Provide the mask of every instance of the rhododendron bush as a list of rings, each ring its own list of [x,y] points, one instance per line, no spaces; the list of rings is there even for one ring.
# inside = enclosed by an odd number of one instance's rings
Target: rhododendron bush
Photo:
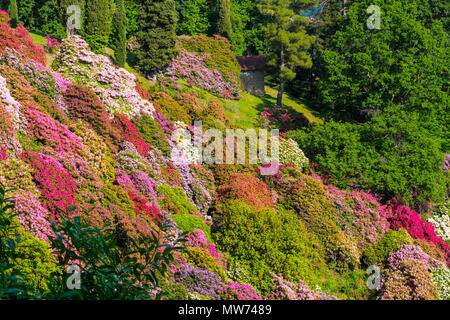
[[[13,49],[18,50],[21,55],[23,59],[30,59],[45,65],[46,61],[45,53],[42,47],[34,44],[30,34],[26,28],[22,25],[19,25],[16,29],[12,29],[9,25],[10,18],[8,13],[4,11],[0,11],[0,52],[1,54],[6,47]]]
[[[172,62],[168,69],[163,73],[159,75],[160,81],[162,84],[169,83],[168,79],[172,79],[172,86],[176,86],[178,79],[184,79],[188,84],[196,86],[224,98],[231,99],[239,98],[240,92],[240,88],[238,82],[232,73],[228,74],[229,81],[225,80],[221,72],[215,69],[208,68],[206,64],[208,57],[207,53],[198,54],[182,49],[178,57],[173,58]]]
[[[113,65],[106,56],[94,54],[90,49],[86,42],[79,36],[71,36],[63,41],[61,46],[58,51],[53,64],[57,71],[61,73],[71,81],[88,86],[97,94],[107,109],[111,118],[116,113],[120,113],[125,115],[131,119],[142,113],[147,113],[152,114],[154,109],[151,103],[141,97],[136,90],[136,77],[124,69]]]

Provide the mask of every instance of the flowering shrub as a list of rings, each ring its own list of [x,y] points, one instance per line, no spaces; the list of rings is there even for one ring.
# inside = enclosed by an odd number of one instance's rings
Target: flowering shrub
[[[337,210],[336,221],[346,234],[353,238],[357,241],[358,248],[363,249],[370,245],[375,245],[388,229],[389,225],[387,218],[390,214],[388,208],[380,204],[372,195],[359,191],[343,191],[333,186],[329,185],[326,191],[333,201],[334,206]]]
[[[73,118],[81,119],[89,123],[97,133],[108,139],[109,145],[114,149],[123,139],[118,129],[113,127],[112,123],[104,106],[95,93],[86,86],[75,84],[70,84],[65,93],[64,97],[68,114]]]
[[[3,52],[0,57],[0,64],[9,66],[11,68],[19,72],[22,76],[28,80],[31,85],[37,89],[44,95],[51,99],[55,99],[57,93],[56,90],[56,80],[54,74],[50,70],[38,63],[32,60],[23,60],[18,52],[10,48],[6,48]]]
[[[16,155],[21,153],[22,149],[20,142],[17,139],[16,132],[14,129],[14,122],[10,114],[6,109],[2,102],[0,100],[0,141],[2,157],[3,158],[7,157],[8,150]],[[0,87],[1,85],[1,78],[0,76]]]
[[[16,197],[16,201],[14,209],[15,213],[18,214],[17,218],[18,218],[24,230],[28,231],[32,233],[34,237],[43,241],[49,242],[48,237],[53,234],[51,229],[50,222],[47,220],[50,216],[50,212],[36,199],[32,193],[28,192],[24,192],[23,195]]]
[[[0,145],[0,161],[5,160],[9,159],[8,158],[8,156],[6,147]]]
[[[447,268],[443,267],[437,269],[433,271],[433,281],[435,282],[439,289],[439,298],[442,300],[450,300],[450,270]]]
[[[312,290],[304,281],[300,280],[299,279],[298,284],[285,279],[281,273],[280,275],[272,274],[274,288],[272,292],[268,294],[267,299],[272,300],[338,300],[337,297],[331,295],[327,295],[316,290]]]
[[[191,124],[191,118],[186,111],[186,109],[181,105],[173,98],[165,92],[157,92],[153,94],[153,100],[159,107],[159,111],[165,115],[169,121],[179,121],[183,122],[187,124]]]
[[[199,213],[197,209],[189,200],[183,192],[183,190],[179,187],[170,187],[164,184],[158,187],[158,192],[162,197],[158,199],[158,202],[161,207],[172,214],[192,214]]]
[[[230,41],[224,37],[217,35],[210,37],[200,34],[196,35],[188,36],[183,35],[178,37],[177,45],[189,52],[203,53],[207,53],[205,61],[206,66],[210,69],[217,69],[222,75],[225,80],[231,82],[236,81],[238,87],[241,87],[240,80],[240,75],[241,69],[240,65],[237,61],[232,49]]]
[[[222,103],[217,99],[216,98],[212,98],[208,103],[206,110],[206,114],[211,115],[215,118],[222,122],[225,122],[225,118],[224,107]]]
[[[49,53],[53,53],[55,50],[61,46],[61,43],[56,39],[51,38],[50,35],[47,34],[46,39],[46,48]]]
[[[33,175],[35,181],[42,194],[42,202],[45,206],[52,214],[55,218],[58,209],[66,212],[68,207],[76,206],[76,201],[77,187],[71,176],[66,172],[62,165],[53,158],[42,154],[26,151],[21,155],[24,160],[32,166],[34,170]]]
[[[442,264],[437,261],[426,254],[418,246],[402,245],[399,250],[389,255],[388,262],[388,270],[382,280],[382,293],[379,298],[383,300],[403,300],[434,299],[438,296],[439,292],[437,287],[430,272],[432,268],[439,268]]]
[[[24,113],[26,109],[31,109],[46,113],[61,122],[66,122],[67,118],[54,102],[45,95],[39,92],[36,88],[32,87],[29,81],[18,71],[6,65],[0,65],[0,72],[7,80],[11,96],[18,102],[19,102],[22,108],[22,113]]]
[[[6,47],[17,50],[19,52],[23,59],[28,59],[33,60],[44,65],[46,64],[46,58],[45,53],[41,46],[34,44],[29,32],[23,25],[19,25],[16,29],[12,29],[8,24],[10,20],[8,13],[4,11],[0,11],[0,52],[1,54]]]
[[[329,270],[325,265],[323,248],[317,240],[307,229],[295,213],[281,209],[277,212],[270,208],[257,211],[241,201],[232,200],[226,202],[223,208],[223,218],[218,225],[216,235],[219,248],[227,251],[235,259],[248,265],[256,289],[265,294],[270,292],[272,285],[271,272],[282,273],[288,276],[290,281],[298,281],[302,279],[312,283],[317,283],[330,278]]]
[[[219,294],[223,300],[263,300],[257,293],[253,287],[247,284],[241,284],[231,281],[227,281],[229,282],[219,289]]]
[[[158,209],[152,206],[147,203],[146,199],[142,198],[138,196],[132,192],[129,192],[130,197],[133,202],[135,206],[135,211],[138,216],[146,216],[150,218],[155,222],[159,221],[162,217]]]
[[[218,187],[217,192],[217,199],[218,207],[222,203],[230,199],[238,199],[243,201],[254,209],[259,210],[273,206],[271,194],[266,184],[251,174],[241,173],[231,174],[231,178],[229,183]]]
[[[94,54],[89,48],[86,42],[80,36],[71,36],[63,41],[61,46],[56,55],[53,65],[56,70],[64,75],[69,79],[74,82],[86,85],[97,94],[109,113],[111,118],[114,113],[122,113],[132,120],[136,116],[142,113],[147,113],[151,115],[154,111],[152,104],[140,96],[136,90],[136,77],[124,69],[114,66],[106,56]]]
[[[16,196],[18,195],[29,194],[36,198],[39,198],[41,194],[36,186],[33,181],[33,170],[22,158],[18,157],[12,157],[0,162],[0,181],[8,190],[13,188],[17,189],[15,192]]]
[[[389,270],[385,276],[382,286],[382,294],[380,298],[382,300],[433,300],[437,298],[438,294],[438,289],[434,282],[426,264],[420,261],[409,259],[400,262],[399,269]]]
[[[434,229],[437,236],[441,238],[445,241],[450,240],[450,216],[447,214],[440,214],[432,216],[428,220],[428,222],[432,223],[435,229]]]
[[[143,156],[146,156],[149,150],[149,145],[144,141],[142,139],[135,126],[125,115],[119,114],[115,114],[115,116],[112,124],[117,130],[125,140],[131,142],[135,146],[138,153]]]
[[[201,103],[197,97],[197,96],[191,93],[187,92],[183,93],[182,93],[177,96],[177,100],[180,105],[187,109],[190,116],[194,119],[200,119],[204,110]]]
[[[208,270],[214,273],[219,276],[222,281],[226,281],[227,277],[223,267],[219,264],[215,258],[209,253],[207,249],[200,247],[187,247],[187,261],[196,267],[204,270]]]
[[[141,46],[138,42],[135,36],[132,36],[129,40],[127,44],[127,50],[131,52],[133,52]]]
[[[0,75],[0,98],[3,103],[1,108],[2,112],[1,114],[2,132],[8,132],[11,134],[14,130],[18,130],[26,132],[26,120],[23,115],[21,108],[21,104],[13,98],[9,89],[7,85],[7,81],[4,77]]]
[[[164,74],[160,75],[159,77],[162,82],[166,81],[172,77],[176,79],[185,79],[189,84],[194,85],[207,91],[225,98],[230,99],[239,98],[240,92],[240,88],[238,82],[232,73],[228,73],[229,81],[225,80],[223,74],[216,69],[207,67],[206,62],[209,58],[209,54],[203,52],[199,54],[182,49],[178,57],[173,58],[171,64]]]
[[[140,135],[142,140],[145,141],[148,145],[153,146],[160,150],[165,157],[170,156],[171,152],[167,137],[165,133],[163,128],[156,122],[156,120],[147,115],[142,115],[134,121],[136,128]]]
[[[398,231],[388,230],[378,241],[376,245],[368,245],[365,249],[363,256],[363,260],[366,266],[374,265],[380,262],[385,263],[390,254],[395,252],[403,245],[413,245],[413,240],[406,230],[401,227]]]
[[[390,224],[392,229],[397,230],[400,228],[405,228],[413,239],[424,239],[432,243],[442,250],[445,255],[446,260],[448,265],[450,265],[450,248],[448,244],[444,242],[441,238],[436,235],[433,224],[429,222],[422,220],[417,212],[406,207],[399,206],[393,210],[392,217],[388,218]]]
[[[199,229],[203,231],[208,242],[211,242],[211,233],[210,228],[205,221],[201,218],[197,216],[189,214],[176,214],[171,216],[176,225],[181,231],[189,233],[196,229]]]
[[[225,257],[216,247],[213,243],[209,243],[203,230],[199,229],[195,229],[186,237],[187,241],[186,245],[191,247],[204,249],[216,260],[217,264],[221,266],[225,270],[227,266],[227,261]]]
[[[175,282],[183,285],[188,291],[212,298],[213,299],[217,299],[219,296],[219,292],[222,282],[218,276],[214,273],[208,270],[198,269],[191,265],[192,264],[184,263],[174,272],[174,278]]]
[[[308,166],[309,162],[308,158],[304,154],[295,141],[291,139],[280,139],[279,152],[279,158],[280,164],[284,164],[288,163],[293,165],[300,170]]]

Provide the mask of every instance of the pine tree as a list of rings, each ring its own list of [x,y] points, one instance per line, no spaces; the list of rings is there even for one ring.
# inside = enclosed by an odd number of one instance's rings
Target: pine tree
[[[126,66],[125,65],[127,54],[127,41],[126,28],[127,20],[125,11],[124,0],[118,0],[116,6],[116,11],[115,15],[114,20],[117,26],[117,31],[118,33],[115,46],[115,50],[116,62],[118,66],[122,67]]]
[[[10,25],[11,23],[11,27],[16,28],[19,22],[18,11],[17,3],[16,0],[10,0],[8,11],[10,15],[11,20]]]
[[[141,72],[148,74],[164,67],[169,64],[176,53],[175,45],[176,39],[175,31],[176,25],[176,13],[174,0],[139,0],[138,5],[139,18],[138,19],[138,25],[140,30],[137,35],[138,43],[142,46],[136,51],[137,59],[137,64]]]
[[[315,0],[259,0],[258,7],[262,14],[268,17],[269,23],[263,28],[268,46],[267,64],[275,69],[275,73],[279,79],[279,89],[277,97],[277,105],[282,107],[282,98],[286,81],[292,80],[295,76],[297,67],[310,68],[312,65],[311,58],[306,52],[314,41],[314,37],[307,34],[305,28],[307,24],[307,19],[297,14],[293,9],[299,10],[315,3]]]
[[[114,0],[90,0],[86,2],[85,19],[82,35],[93,51],[98,53],[107,45],[111,29],[111,24],[115,9],[115,5]]]
[[[219,34],[231,39],[232,32],[231,15],[231,0],[219,0],[219,19],[218,23],[217,30]]]

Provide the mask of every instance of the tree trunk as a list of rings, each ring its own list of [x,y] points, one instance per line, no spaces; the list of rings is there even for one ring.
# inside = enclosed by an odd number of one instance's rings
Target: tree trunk
[[[280,107],[282,107],[282,98],[284,90],[284,83],[283,70],[285,65],[284,56],[284,50],[285,49],[281,48],[280,55],[280,76],[279,74],[280,80],[279,85],[279,89],[277,97],[277,105]]]

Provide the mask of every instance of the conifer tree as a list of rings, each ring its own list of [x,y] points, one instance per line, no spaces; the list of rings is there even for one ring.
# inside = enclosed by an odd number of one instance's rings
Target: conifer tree
[[[137,40],[141,47],[136,51],[137,59],[137,65],[142,73],[149,74],[168,65],[176,53],[175,45],[176,41],[176,36],[175,32],[176,24],[176,12],[174,0],[139,0],[138,5],[139,18],[138,19],[138,25],[140,30],[137,35]]]
[[[232,32],[231,15],[231,0],[219,0],[219,18],[217,28],[219,34],[231,39]]]
[[[115,10],[115,5],[114,0],[90,0],[86,2],[86,5],[84,27],[82,33],[83,37],[90,46],[93,51],[99,53],[108,43],[111,27],[112,20]]]
[[[114,20],[117,26],[117,37],[115,47],[115,52],[116,62],[118,66],[122,67],[126,66],[125,65],[127,54],[127,39],[126,30],[127,20],[125,11],[124,0],[117,0],[116,9]]]
[[[10,23],[13,28],[16,28],[19,22],[18,11],[17,3],[16,0],[10,0],[10,2],[8,10],[11,20],[11,22]]]
[[[295,76],[297,67],[310,68],[312,65],[311,58],[306,52],[310,47],[313,42],[314,37],[307,34],[305,28],[308,22],[307,19],[297,14],[294,9],[299,10],[315,3],[315,0],[259,0],[258,7],[262,14],[268,17],[269,22],[263,29],[265,34],[269,52],[267,56],[267,65],[274,68],[274,73],[279,77],[279,88],[277,98],[277,105],[282,107],[282,98],[286,81],[292,80]]]

